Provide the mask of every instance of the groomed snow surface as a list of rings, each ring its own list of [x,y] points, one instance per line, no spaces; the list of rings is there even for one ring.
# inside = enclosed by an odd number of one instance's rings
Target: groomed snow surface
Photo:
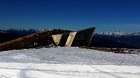
[[[64,48],[58,47],[60,48],[51,48],[31,49],[17,50],[5,51],[0,53],[0,78],[140,78],[140,55],[138,54],[119,54],[108,52],[99,51],[95,50],[86,49],[74,48]]]

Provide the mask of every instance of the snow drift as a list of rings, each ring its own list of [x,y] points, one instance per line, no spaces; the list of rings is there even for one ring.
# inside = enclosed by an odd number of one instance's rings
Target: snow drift
[[[0,53],[0,77],[9,78],[57,78],[94,78],[139,78],[140,76],[140,55],[138,54],[119,54],[99,51],[87,49],[71,48],[43,48],[41,49],[31,49],[17,50],[5,51]]]

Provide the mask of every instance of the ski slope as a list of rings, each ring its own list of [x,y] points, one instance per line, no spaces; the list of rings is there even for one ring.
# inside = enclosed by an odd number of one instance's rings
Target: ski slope
[[[60,48],[51,48],[31,49],[17,50],[5,51],[0,53],[0,78],[140,78],[140,55],[138,54],[118,54],[109,52],[105,52],[94,50],[87,49],[73,48],[64,48],[58,47]]]

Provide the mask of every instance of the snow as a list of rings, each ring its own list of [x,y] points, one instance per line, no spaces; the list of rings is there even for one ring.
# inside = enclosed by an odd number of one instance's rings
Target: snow
[[[31,49],[17,50],[5,51],[0,53],[0,78],[139,78],[140,76],[140,55],[138,54],[119,54],[108,52],[99,51],[95,50],[88,49],[72,48],[65,48],[60,47],[56,48],[51,48]]]

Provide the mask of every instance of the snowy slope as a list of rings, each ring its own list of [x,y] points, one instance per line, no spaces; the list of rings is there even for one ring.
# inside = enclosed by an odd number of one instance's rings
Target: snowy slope
[[[110,53],[93,50],[88,49],[70,48],[44,48],[40,49],[32,49],[18,50],[14,50],[2,52],[0,54],[0,78],[46,78],[94,78],[139,78],[140,76],[140,55],[138,54],[120,54]]]

